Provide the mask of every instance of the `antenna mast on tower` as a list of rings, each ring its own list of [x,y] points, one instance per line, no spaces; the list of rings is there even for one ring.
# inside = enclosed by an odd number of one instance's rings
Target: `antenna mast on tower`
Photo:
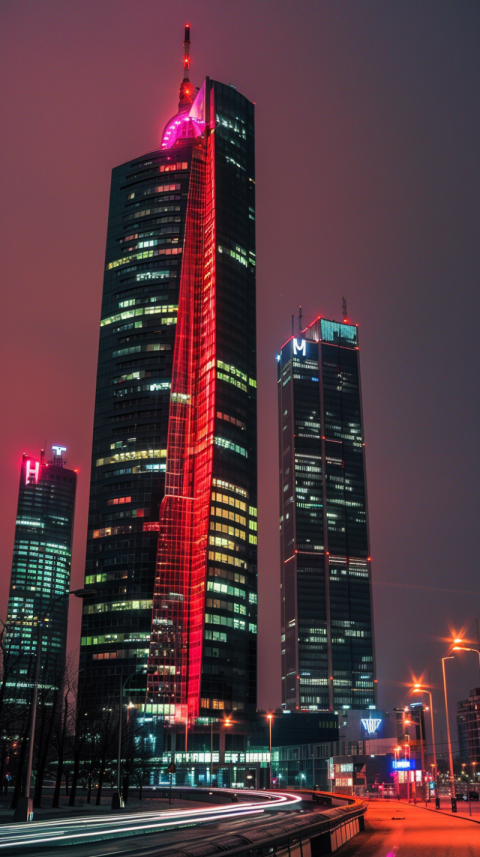
[[[345,322],[347,319],[347,302],[345,298],[346,297],[342,297],[342,311],[343,321]]]
[[[183,79],[180,88],[180,99],[179,106],[180,108],[193,102],[194,87],[190,84],[190,48],[191,44],[190,39],[190,25],[185,25],[183,48]]]

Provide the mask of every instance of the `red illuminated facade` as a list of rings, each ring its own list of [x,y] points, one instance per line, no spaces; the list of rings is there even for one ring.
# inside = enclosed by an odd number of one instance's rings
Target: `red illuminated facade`
[[[207,563],[215,424],[215,385],[216,373],[214,137],[207,116],[204,134],[196,140],[193,149],[183,257],[170,403],[165,494],[161,507],[156,581],[155,585],[148,681],[148,696],[167,698],[175,708],[176,720],[184,716],[187,708],[189,718],[197,718],[199,713],[205,603],[205,580]]]

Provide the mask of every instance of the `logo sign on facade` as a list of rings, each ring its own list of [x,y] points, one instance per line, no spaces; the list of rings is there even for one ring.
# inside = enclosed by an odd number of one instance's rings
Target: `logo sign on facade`
[[[306,341],[301,339],[293,339],[293,351],[294,355],[299,354],[306,355]]]
[[[416,761],[413,759],[400,759],[392,761],[392,770],[414,770],[416,766]]]
[[[26,460],[25,477],[25,481],[26,485],[31,484],[37,484],[39,479],[39,474],[40,462],[33,460]]]
[[[66,447],[52,445],[52,449],[57,457],[61,457],[62,453],[66,451]]]
[[[361,723],[365,730],[370,734],[376,733],[382,721],[381,719],[366,718],[368,719],[361,719]]]

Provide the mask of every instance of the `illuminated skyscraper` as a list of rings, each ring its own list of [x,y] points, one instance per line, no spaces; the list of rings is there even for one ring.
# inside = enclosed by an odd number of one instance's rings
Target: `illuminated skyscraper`
[[[7,687],[15,686],[14,701],[20,703],[19,687],[26,691],[25,703],[31,701],[27,689],[33,685],[35,659],[38,637],[38,621],[45,619],[43,626],[41,671],[40,682],[42,686],[49,685],[60,686],[65,659],[69,598],[61,598],[54,604],[54,600],[69,592],[76,486],[77,477],[75,472],[66,468],[63,458],[64,447],[53,447],[54,456],[49,463],[44,462],[43,451],[39,460],[24,454],[21,469],[13,558],[7,616],[7,640],[8,666]]]
[[[319,318],[303,331],[300,339],[289,338],[278,357],[282,613],[282,695],[284,707],[291,710],[366,709],[376,707],[371,580],[365,466],[365,448],[362,413],[358,341],[358,327]]]
[[[199,91],[189,81],[189,31],[186,27],[184,70],[178,112],[167,124],[157,150],[113,169],[102,309],[94,428],[86,584],[97,590],[96,600],[84,606],[81,647],[81,681],[98,702],[118,694],[119,677],[148,670],[147,698],[144,676],[131,679],[127,690],[136,704],[169,719],[215,715],[220,711],[255,712],[256,702],[256,403],[254,107],[237,89],[206,78]]]

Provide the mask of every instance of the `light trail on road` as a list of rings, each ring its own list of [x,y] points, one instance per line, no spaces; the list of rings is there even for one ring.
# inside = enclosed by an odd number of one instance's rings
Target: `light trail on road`
[[[36,846],[60,846],[73,845],[89,841],[110,839],[171,829],[194,826],[215,821],[233,819],[249,815],[259,815],[265,812],[266,805],[248,800],[237,803],[216,805],[193,809],[165,810],[155,812],[120,814],[104,817],[81,817],[8,825],[2,825],[0,832],[0,851]],[[268,803],[268,808],[293,808],[302,801],[302,796],[285,793],[263,792],[250,792],[248,797],[257,797]],[[223,789],[219,793],[225,794],[238,795],[238,791]]]

